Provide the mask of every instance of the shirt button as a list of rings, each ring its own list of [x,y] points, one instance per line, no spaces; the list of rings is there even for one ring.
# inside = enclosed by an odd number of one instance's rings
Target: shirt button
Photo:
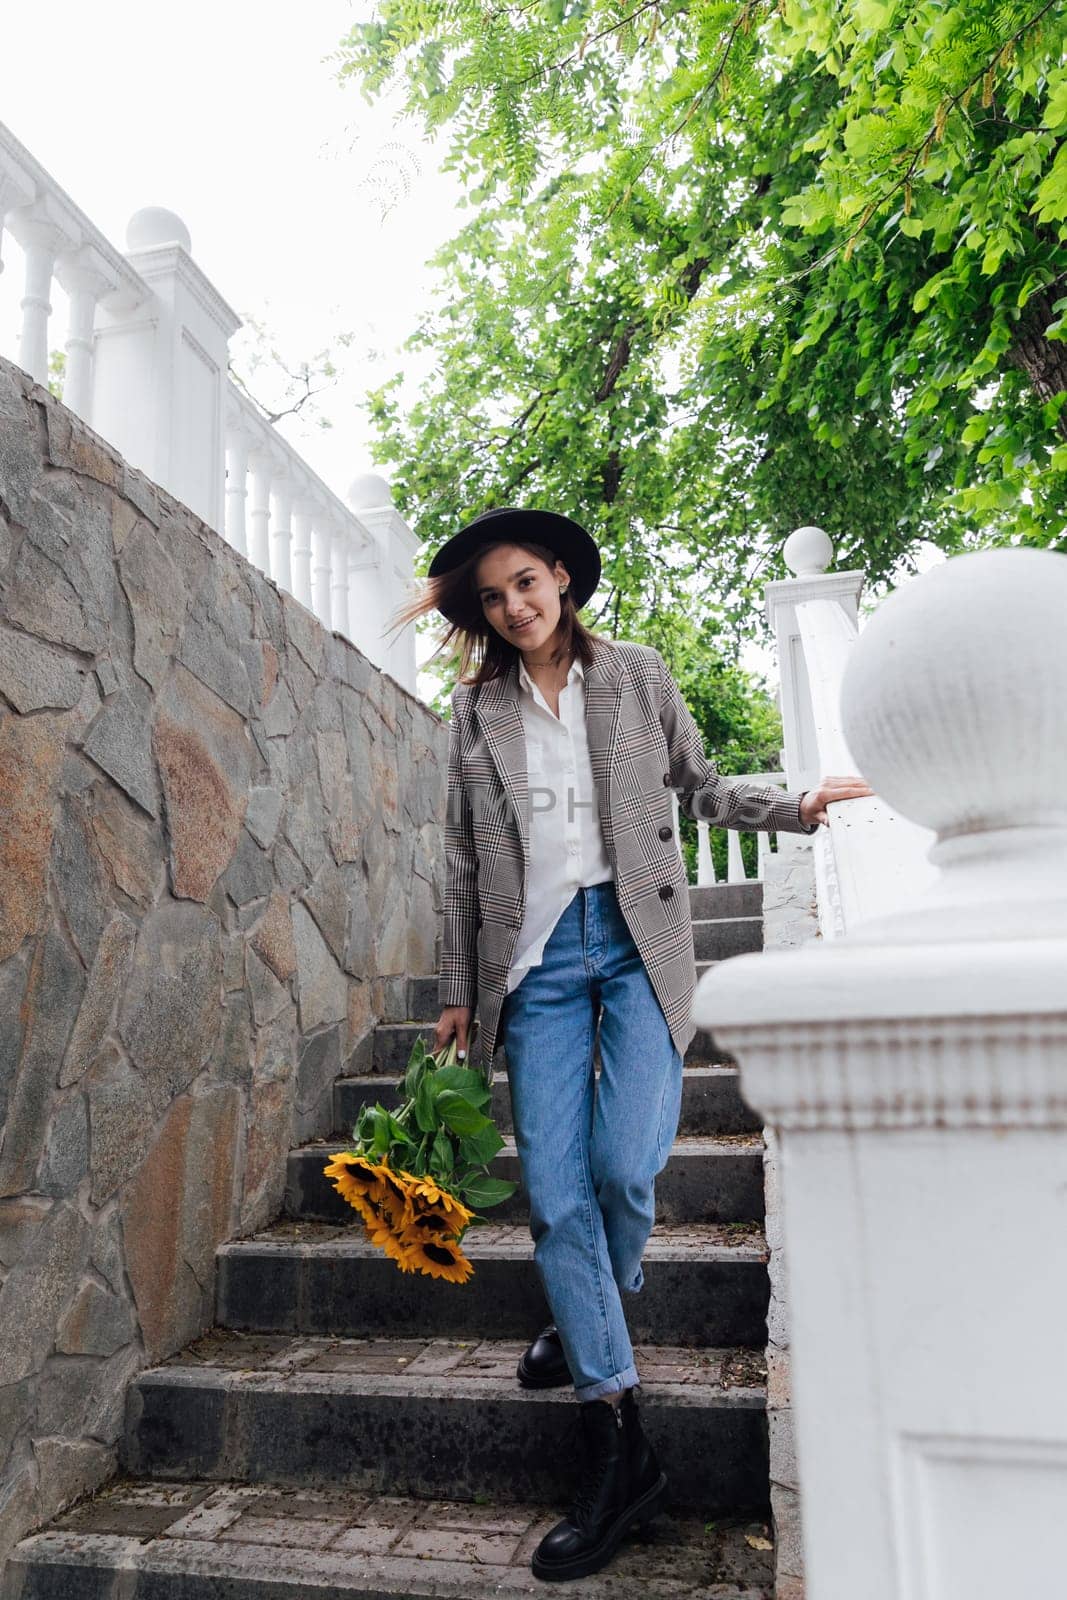
[[[673,831],[671,827],[667,825],[664,825],[659,828],[659,836],[662,840],[666,841],[672,838]]]
[[[660,887],[659,892],[659,897],[663,900],[667,900],[673,896],[673,886],[668,884]]]

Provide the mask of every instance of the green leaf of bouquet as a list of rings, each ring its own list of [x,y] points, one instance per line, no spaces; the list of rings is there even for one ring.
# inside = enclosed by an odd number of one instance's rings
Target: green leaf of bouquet
[[[460,1147],[462,1158],[474,1166],[485,1166],[497,1155],[504,1145],[504,1139],[491,1121],[480,1133],[461,1139]]]
[[[432,1075],[435,1092],[449,1090],[459,1094],[479,1109],[487,1103],[490,1097],[490,1092],[481,1073],[469,1068],[453,1066],[442,1068]]]
[[[433,1073],[427,1071],[422,1075],[415,1097],[415,1120],[421,1132],[433,1133],[438,1127],[438,1119],[434,1110],[435,1094],[434,1086],[435,1080]]]
[[[424,1044],[420,1037],[416,1042],[411,1054],[403,1082],[403,1098],[408,1099],[416,1098],[420,1084],[429,1069]]]
[[[464,1138],[480,1133],[483,1129],[493,1124],[467,1099],[453,1090],[447,1089],[435,1095],[435,1105],[438,1114],[447,1126]]]
[[[454,1166],[454,1152],[451,1139],[445,1129],[439,1129],[433,1143],[430,1158],[430,1170],[435,1177],[442,1178],[448,1177],[452,1174]]]
[[[517,1187],[517,1183],[493,1177],[476,1175],[463,1184],[462,1193],[464,1201],[476,1207],[488,1208],[502,1203],[513,1195]]]

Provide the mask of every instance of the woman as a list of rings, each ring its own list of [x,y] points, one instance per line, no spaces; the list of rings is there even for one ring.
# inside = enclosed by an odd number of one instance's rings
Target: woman
[[[465,1055],[477,1006],[480,1061],[487,1070],[499,1043],[506,1053],[517,1147],[529,1201],[535,1257],[554,1320],[519,1361],[518,1380],[529,1388],[574,1382],[588,1467],[570,1514],[544,1537],[531,1561],[534,1574],[549,1581],[576,1578],[603,1568],[632,1524],[648,1521],[663,1503],[666,1480],[641,1429],[634,1397],[639,1380],[620,1297],[642,1288],[642,1253],[654,1220],[654,1180],[670,1153],[679,1117],[683,1058],[694,1031],[689,1015],[696,976],[687,882],[673,829],[672,789],[690,815],[733,827],[812,833],[832,801],[872,792],[860,779],[830,779],[802,795],[721,779],[705,757],[700,735],[661,656],[650,647],[596,637],[577,618],[600,579],[600,555],[587,531],[556,513],[508,508],[483,513],[444,544],[430,564],[427,592],[403,617],[439,609],[461,648],[460,680],[453,695],[448,769],[447,880],[437,1050],[453,1039]],[[594,1053],[598,1024],[601,1072],[594,1080]]]

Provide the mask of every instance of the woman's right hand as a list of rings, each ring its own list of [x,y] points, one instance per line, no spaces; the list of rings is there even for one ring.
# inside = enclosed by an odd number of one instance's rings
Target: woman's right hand
[[[456,1041],[458,1054],[465,1057],[468,1051],[470,1027],[473,1016],[473,1007],[455,1006],[443,1009],[436,1025],[434,1053],[438,1053],[448,1045],[454,1034]]]

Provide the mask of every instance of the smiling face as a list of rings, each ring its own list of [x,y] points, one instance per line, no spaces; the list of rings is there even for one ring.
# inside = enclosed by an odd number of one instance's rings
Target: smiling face
[[[544,660],[552,652],[561,614],[560,588],[569,584],[569,575],[563,563],[557,560],[552,567],[539,557],[517,546],[501,545],[488,551],[478,563],[475,574],[475,586],[487,621],[505,639],[525,654]]]

